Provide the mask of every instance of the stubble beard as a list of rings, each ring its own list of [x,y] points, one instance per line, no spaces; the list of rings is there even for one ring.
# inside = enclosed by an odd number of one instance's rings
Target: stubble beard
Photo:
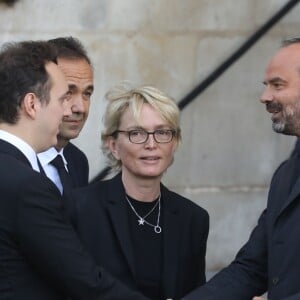
[[[294,107],[288,106],[287,106],[283,112],[283,114],[282,119],[277,122],[273,122],[272,127],[275,132],[287,135],[300,136],[300,99],[299,99]]]

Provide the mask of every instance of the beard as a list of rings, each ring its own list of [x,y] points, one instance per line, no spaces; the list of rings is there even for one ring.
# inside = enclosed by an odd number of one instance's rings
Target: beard
[[[300,136],[300,99],[299,99],[292,105],[288,105],[285,107],[282,105],[278,103],[273,105],[274,109],[275,109],[281,113],[281,117],[277,119],[274,119],[273,122],[272,127],[275,132],[287,135]]]
[[[272,128],[275,132],[279,133],[283,133],[284,135],[285,127],[285,123],[281,122],[277,123],[273,122],[272,124]]]

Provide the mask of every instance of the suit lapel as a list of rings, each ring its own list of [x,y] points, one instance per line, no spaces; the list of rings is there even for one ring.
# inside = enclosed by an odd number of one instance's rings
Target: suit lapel
[[[64,147],[63,154],[67,162],[67,167],[74,187],[79,187],[88,185],[89,168],[87,159],[83,152],[70,142]]]
[[[163,210],[163,224],[162,228],[163,232],[163,263],[164,261],[162,279],[163,290],[165,291],[164,298],[173,298],[175,294],[176,288],[176,282],[178,271],[179,260],[180,254],[179,256],[180,243],[182,228],[180,228],[180,224],[185,224],[179,220],[183,217],[182,216],[176,198],[161,184],[161,188],[163,203],[162,212]]]
[[[120,246],[130,270],[134,279],[135,277],[134,258],[131,240],[129,227],[129,223],[126,204],[125,195],[125,191],[122,182],[121,177],[121,173],[109,182],[109,189],[108,193],[109,197],[107,206],[114,230],[118,239]]]
[[[74,160],[76,159],[73,154],[72,148],[72,144],[70,143],[68,143],[65,147],[63,151],[63,154],[67,162],[68,174],[69,172],[71,180],[74,188],[80,186],[78,178],[79,175],[78,170],[77,171],[75,165]]]
[[[74,165],[71,158],[67,159],[67,164],[68,172],[70,176],[72,183],[74,187],[78,187],[79,185],[78,179],[76,173],[77,175],[76,169],[74,169]]]

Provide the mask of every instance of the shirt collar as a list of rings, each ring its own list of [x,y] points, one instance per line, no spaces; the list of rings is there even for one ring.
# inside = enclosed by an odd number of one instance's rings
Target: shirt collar
[[[44,167],[50,163],[57,155],[61,155],[62,158],[65,165],[67,165],[67,162],[63,154],[63,150],[65,149],[62,149],[59,151],[56,150],[55,147],[51,147],[51,148],[43,152],[39,153],[38,152],[38,157],[40,161],[42,166]]]

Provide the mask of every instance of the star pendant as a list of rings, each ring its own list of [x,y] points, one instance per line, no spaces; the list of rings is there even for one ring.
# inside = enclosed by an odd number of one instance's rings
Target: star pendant
[[[144,225],[144,219],[140,218],[138,221],[139,225]]]

